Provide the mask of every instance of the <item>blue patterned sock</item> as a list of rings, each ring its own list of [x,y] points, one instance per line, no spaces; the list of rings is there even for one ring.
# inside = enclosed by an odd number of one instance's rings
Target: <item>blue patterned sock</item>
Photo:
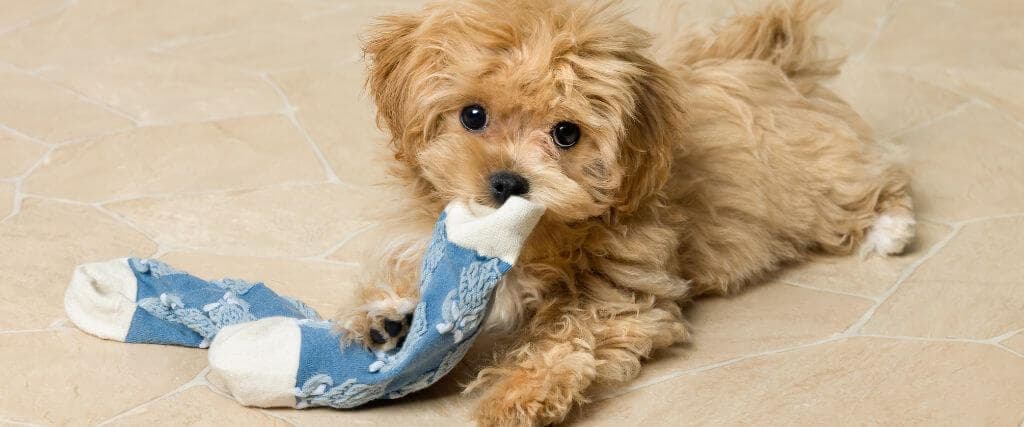
[[[157,260],[130,258],[83,265],[76,268],[71,284],[65,296],[65,307],[70,319],[83,330],[108,339],[132,343],[166,344],[206,348],[218,332],[225,326],[275,316],[283,316],[301,319],[321,320],[314,311],[299,301],[277,295],[263,284],[234,279],[207,281],[175,269]]]
[[[277,317],[226,327],[210,347],[210,380],[245,405],[267,407],[279,406],[352,408],[377,399],[394,399],[429,386],[448,373],[468,351],[489,308],[494,289],[515,261],[525,240],[545,209],[522,198],[512,197],[498,210],[475,211],[466,205],[456,203],[449,206],[436,223],[433,236],[424,258],[420,282],[421,300],[414,311],[412,323],[403,345],[394,351],[377,355],[358,344],[340,345],[340,337],[328,324]]]
[[[267,406],[352,408],[377,399],[394,399],[429,386],[448,373],[468,351],[489,308],[493,290],[513,264],[525,240],[545,209],[522,198],[512,197],[498,210],[452,203],[439,218],[423,261],[421,277],[421,302],[417,305],[404,345],[388,353],[376,353],[359,344],[345,345],[331,323],[322,320],[303,303],[276,295],[263,285],[231,280],[208,282],[151,260],[129,259],[79,266],[64,300],[70,319],[82,329],[97,336],[121,341],[172,344],[201,347],[210,342],[210,381],[247,406]]]

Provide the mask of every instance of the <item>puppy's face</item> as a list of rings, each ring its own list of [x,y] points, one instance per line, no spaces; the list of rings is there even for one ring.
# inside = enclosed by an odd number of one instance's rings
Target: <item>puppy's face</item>
[[[547,205],[549,217],[570,223],[601,215],[612,209],[630,210],[657,191],[667,173],[673,127],[663,125],[682,116],[672,94],[679,92],[665,71],[639,54],[646,46],[647,36],[605,7],[552,0],[485,1],[436,3],[419,14],[384,17],[374,29],[366,49],[371,60],[369,85],[377,104],[380,121],[390,131],[396,156],[410,173],[427,183],[425,191],[442,200],[461,198],[497,206],[516,194]]]

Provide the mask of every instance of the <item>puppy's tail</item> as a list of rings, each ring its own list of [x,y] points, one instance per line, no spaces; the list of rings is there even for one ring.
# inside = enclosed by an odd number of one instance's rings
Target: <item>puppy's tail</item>
[[[844,58],[827,58],[819,38],[814,34],[818,24],[836,5],[835,0],[773,0],[769,5],[753,13],[741,14],[731,17],[711,28],[710,34],[684,41],[685,61],[691,63],[706,59],[747,59],[767,61],[778,66],[791,78],[801,80],[807,79],[815,81],[837,74]]]

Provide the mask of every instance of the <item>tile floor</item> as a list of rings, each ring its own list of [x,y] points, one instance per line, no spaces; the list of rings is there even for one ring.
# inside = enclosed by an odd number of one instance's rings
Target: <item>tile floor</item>
[[[375,14],[413,6],[419,1],[235,0],[0,0],[0,379],[0,424],[141,424],[464,425],[469,406],[451,380],[414,399],[357,411],[246,409],[212,391],[204,380],[204,351],[106,342],[78,332],[64,319],[61,296],[73,265],[125,255],[154,256],[199,273],[260,279],[329,313],[350,302],[359,251],[373,235],[374,207],[388,202],[389,194],[373,186],[382,179],[380,133],[374,128],[370,104],[362,92],[357,33]],[[937,424],[1020,425],[1024,415],[1024,109],[1024,3],[1019,0],[865,0],[847,2],[826,23],[822,33],[833,49],[850,53],[845,72],[832,83],[877,129],[878,137],[905,147],[916,170],[915,189],[922,225],[920,238],[908,255],[891,259],[825,259],[785,271],[774,281],[731,298],[704,299],[687,310],[696,332],[694,343],[659,353],[640,378],[626,386],[594,390],[595,403],[573,414],[570,422],[585,425],[794,424]],[[705,19],[730,13],[729,2],[702,0],[682,10],[688,19]],[[635,19],[654,28],[657,1],[634,0]]]

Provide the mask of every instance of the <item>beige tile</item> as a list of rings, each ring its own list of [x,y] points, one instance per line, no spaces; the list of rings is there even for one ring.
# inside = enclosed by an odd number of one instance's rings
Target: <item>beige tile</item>
[[[344,182],[363,184],[375,184],[385,181],[387,160],[390,152],[387,148],[387,137],[377,128],[371,101],[363,89],[364,66],[360,63],[350,63],[335,67],[308,69],[272,75],[273,80],[278,83],[298,110],[298,119],[323,151],[338,177]]]
[[[3,96],[0,96],[0,123],[32,137],[49,142],[58,142],[92,136],[133,127],[131,120],[107,111],[69,91],[26,74],[0,66],[0,87],[4,88]]]
[[[1024,73],[1017,69],[989,67],[955,68],[936,66],[929,67],[915,67],[907,68],[905,72],[913,75],[919,79],[928,81],[948,88],[962,94],[976,97],[1006,112],[1019,122],[1024,121]]]
[[[362,263],[367,261],[367,257],[375,250],[380,247],[379,244],[382,238],[386,238],[387,235],[382,224],[371,224],[353,235],[338,247],[336,251],[329,256],[329,258],[336,261],[356,263]]]
[[[25,183],[26,192],[92,202],[139,195],[249,188],[291,181],[317,182],[326,180],[322,167],[308,144],[286,117],[278,115],[252,117],[197,124],[144,128],[83,143],[60,147],[51,156],[47,164],[34,172]]]
[[[954,221],[993,215],[1024,212],[1024,170],[1020,166],[1024,161],[1024,128],[985,106],[972,105],[958,113],[947,117],[929,126],[899,136],[894,141],[907,148],[909,161],[914,170],[913,183],[915,205],[920,218]]]
[[[140,198],[106,205],[141,231],[90,206],[26,198],[21,212],[0,225],[0,375],[6,387],[32,393],[0,393],[0,424],[13,421],[51,425],[94,424],[121,413],[118,424],[280,424],[281,419],[299,425],[469,425],[473,401],[457,393],[472,371],[473,355],[450,377],[423,393],[357,410],[250,410],[200,385],[168,395],[206,366],[204,351],[106,342],[67,328],[33,333],[64,317],[61,296],[76,263],[126,256],[151,256],[158,248],[142,232],[162,243],[162,259],[203,277],[236,277],[265,282],[280,293],[305,300],[327,317],[355,303],[354,278],[369,246],[386,238],[376,210],[394,199],[395,191],[372,185],[385,180],[386,136],[376,128],[372,105],[364,90],[358,36],[375,15],[419,6],[424,0],[228,0],[132,1],[64,0],[0,1],[0,60],[35,72],[0,66],[0,220],[14,208],[14,178],[38,161],[48,148],[5,133],[2,127],[48,143],[88,139],[56,150],[24,183],[25,192],[86,202],[131,197]],[[925,221],[910,255],[888,259],[826,258],[786,269],[778,279],[823,291],[771,283],[728,298],[704,298],[686,309],[694,330],[694,343],[659,352],[635,383],[593,390],[597,398],[640,389],[584,408],[573,421],[603,425],[778,424],[933,424],[1017,425],[1024,416],[1024,357],[1024,333],[1019,332],[997,345],[855,337],[781,352],[836,336],[858,320],[872,301],[826,291],[878,297],[931,246],[949,236],[951,228]],[[877,130],[908,150],[920,218],[949,222],[1024,212],[1024,34],[1022,1],[864,0],[843,2],[819,29],[830,52],[851,54],[850,66],[832,83]],[[876,310],[864,333],[984,339],[1024,329],[1023,246],[1013,238],[1024,234],[1024,217],[969,223]],[[646,30],[663,31],[676,10],[684,23],[753,10],[752,0],[626,0],[630,18]],[[302,135],[278,114],[286,107],[275,86],[290,100],[296,116],[344,184],[304,183],[324,180],[322,168]],[[139,129],[127,116],[152,124],[175,125]],[[270,72],[271,85],[258,72]]]
[[[901,285],[898,291],[881,306],[864,329],[864,333],[892,336],[912,336],[944,338],[988,339],[1024,327],[1024,282],[986,282],[984,278],[973,281],[934,280],[926,281],[911,279]]]
[[[74,267],[82,263],[128,256],[148,256],[157,249],[152,242],[129,227],[90,207],[57,203],[28,198],[24,200],[20,213],[0,225],[0,284],[0,313],[0,330],[23,330],[44,328],[64,316],[63,295]]]
[[[24,173],[46,153],[47,149],[44,145],[29,141],[21,137],[5,131],[0,130],[0,178],[13,178]]]
[[[221,65],[153,53],[142,53],[135,55],[104,60],[45,71],[47,77],[127,113],[144,123],[164,123],[207,120],[280,111],[283,107],[280,98],[271,87],[258,76]]]
[[[658,352],[653,359],[644,365],[642,375],[632,383],[641,383],[657,379],[676,372],[721,362],[742,356],[814,342],[841,333],[858,320],[873,303],[867,299],[805,289],[776,283],[752,287],[733,297],[698,298],[686,312],[686,316],[691,325],[692,339],[689,344],[676,346]],[[622,385],[603,386],[595,391],[595,395],[607,395],[621,389]]]
[[[1001,344],[1013,350],[1022,355],[1024,355],[1024,332],[1019,332],[1011,337],[1001,342]]]
[[[996,67],[1020,70],[1024,67],[1024,30],[1019,25],[1020,17],[1024,15],[1024,4],[1016,0],[995,0],[965,3],[924,0],[907,0],[895,5],[890,20],[866,56],[867,61],[887,64],[917,66],[930,65],[949,67]]]
[[[14,0],[0,0],[0,34],[18,27],[31,23],[33,20],[59,9],[64,2],[63,0],[36,0],[32,1]]]
[[[72,63],[147,48],[163,43],[176,42],[270,24],[325,10],[325,6],[312,1],[258,0],[229,0],[214,2],[202,0],[180,0],[172,3],[158,0],[141,0],[129,2],[111,2],[104,0],[81,0],[59,13],[37,20],[33,24],[0,38],[0,58],[30,68]]]
[[[0,416],[50,425],[92,425],[171,391],[195,377],[206,365],[206,351],[181,347],[118,343],[100,339],[72,329],[58,331],[14,334],[0,334],[0,373],[5,382],[5,392],[0,394]]]
[[[967,98],[940,87],[904,74],[876,67],[862,65],[845,67],[840,75],[830,85],[865,118],[875,131],[876,137],[883,138],[903,130],[912,128],[951,110],[967,101]]]
[[[215,279],[225,277],[239,278],[251,281],[262,282],[279,294],[299,299],[317,310],[321,316],[327,318],[332,317],[342,310],[355,307],[358,303],[356,281],[359,271],[358,267],[343,265],[322,261],[306,261],[287,259],[218,255],[196,252],[173,252],[160,257],[165,261],[194,275],[208,279]]]
[[[163,51],[176,55],[226,64],[250,70],[269,71],[314,66],[327,66],[341,62],[352,62],[361,59],[361,45],[360,36],[366,31],[374,16],[410,7],[399,4],[380,4],[383,2],[368,2],[359,4],[349,4],[332,12],[303,19],[285,21],[272,26],[229,34],[223,37],[198,40],[169,48]]]
[[[625,425],[679,426],[684,425],[931,425],[951,423],[969,425],[1016,425],[1024,416],[1024,359],[988,345],[856,338],[800,350],[756,358],[713,370],[688,374],[613,399],[592,404],[576,414],[580,425],[620,426]]]
[[[1024,217],[1010,217],[967,224],[941,251],[922,265],[910,279],[917,280],[939,280],[1001,282],[1017,282],[1024,283],[1024,263],[1019,262],[1024,256],[1024,243],[1018,238],[1024,234]]]
[[[766,2],[753,0],[632,0],[623,2],[627,9],[629,18],[638,26],[657,35],[671,34],[676,30],[697,25],[706,26],[709,22],[738,13],[756,13]],[[881,19],[886,15],[892,0],[860,0],[855,2],[842,2],[830,13],[819,27],[818,33],[822,36],[822,40],[829,48],[828,53],[837,57],[858,54],[873,40]],[[664,43],[671,43],[672,39],[666,39]]]
[[[263,413],[257,409],[245,407],[232,400],[217,394],[203,386],[196,386],[135,409],[107,425],[117,426],[164,425],[171,423],[177,426],[212,426],[216,425],[261,426],[287,426],[286,422]]]
[[[126,201],[110,204],[109,208],[124,215],[131,221],[151,233],[159,242],[173,248],[192,248],[210,252],[233,255],[309,257],[321,254],[343,240],[352,232],[368,224],[382,204],[388,202],[380,194],[367,189],[341,184],[325,184],[281,187],[221,194],[196,195]]]
[[[880,307],[865,328],[866,333],[890,335],[987,339],[1024,327],[1024,266],[1020,261],[1024,256],[1024,245],[1019,238],[1024,232],[1024,217],[987,221],[968,225],[936,255],[927,261]]]
[[[0,182],[0,219],[4,218],[12,212],[14,206],[15,190],[15,184],[7,182]]]
[[[952,231],[951,227],[927,222],[919,222],[915,241],[904,255],[888,257],[871,256],[865,259],[858,256],[834,257],[820,257],[808,262],[785,267],[778,278],[783,281],[823,289],[872,297],[879,296],[894,285],[903,271],[925,254],[934,245],[949,235]]]
[[[818,33],[821,37],[822,42],[829,46],[829,53],[834,56],[844,56],[856,58],[873,42],[881,26],[895,1],[891,0],[861,0],[839,2],[837,7],[824,19],[818,28]]]

